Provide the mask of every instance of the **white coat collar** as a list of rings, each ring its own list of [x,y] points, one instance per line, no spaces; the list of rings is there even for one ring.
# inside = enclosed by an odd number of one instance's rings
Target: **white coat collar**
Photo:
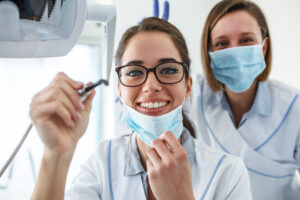
[[[136,138],[136,133],[132,133],[131,137],[129,141],[128,150],[126,153],[126,161],[124,167],[124,176],[131,176],[139,174],[144,172],[145,174],[145,170],[142,165],[140,156],[137,145]],[[181,138],[181,142],[183,146],[187,152],[190,165],[191,167],[195,159],[195,148],[194,139],[186,128],[184,128],[183,131]]]
[[[256,96],[253,104],[251,108],[248,112],[249,114],[253,114],[257,113],[262,115],[267,116],[271,115],[272,111],[272,109],[271,109],[273,104],[270,92],[270,90],[265,82],[258,82],[258,86]],[[231,112],[224,90],[222,90],[218,92],[213,92],[214,94],[211,98],[211,103],[215,105],[217,104],[221,104],[223,108]]]

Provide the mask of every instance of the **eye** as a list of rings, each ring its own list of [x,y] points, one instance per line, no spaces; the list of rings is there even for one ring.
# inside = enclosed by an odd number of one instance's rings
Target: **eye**
[[[163,68],[160,72],[162,74],[173,74],[178,73],[178,69],[176,68],[168,67]]]
[[[212,47],[213,50],[221,50],[229,47],[230,44],[228,40],[218,40]]]
[[[253,44],[254,40],[250,37],[246,37],[248,38],[244,38],[240,40],[240,43],[243,45],[249,45]]]
[[[217,48],[223,48],[227,46],[228,46],[228,42],[226,41],[220,41],[214,44],[216,45],[213,45]]]
[[[144,74],[142,71],[138,70],[133,70],[128,72],[127,71],[126,76],[134,77],[139,76],[140,76]]]

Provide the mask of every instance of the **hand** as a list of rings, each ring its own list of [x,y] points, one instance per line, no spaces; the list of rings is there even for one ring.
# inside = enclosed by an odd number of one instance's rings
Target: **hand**
[[[183,200],[194,199],[193,192],[191,174],[191,169],[188,160],[188,156],[185,150],[176,138],[172,132],[168,131],[163,134],[160,138],[153,141],[153,147],[147,151],[148,159],[146,162],[147,164],[147,169],[150,187],[156,199],[163,200],[168,200],[166,199],[174,200],[178,199]]]
[[[30,116],[38,132],[41,139],[45,146],[45,153],[51,153],[57,155],[62,155],[66,153],[74,153],[78,141],[86,130],[88,124],[90,109],[91,111],[91,103],[96,91],[92,91],[90,95],[82,103],[80,97],[77,93],[77,90],[83,88],[83,83],[77,82],[71,79],[63,73],[58,73],[49,86],[34,96],[30,108]]]

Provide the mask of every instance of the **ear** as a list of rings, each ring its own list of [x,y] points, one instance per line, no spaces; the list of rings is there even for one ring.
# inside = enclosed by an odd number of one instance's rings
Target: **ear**
[[[265,58],[268,48],[269,48],[269,41],[270,41],[268,37],[267,37],[263,40],[265,40],[263,48],[263,53]]]
[[[186,87],[186,91],[185,98],[186,100],[190,95],[192,90],[192,86],[193,82],[192,77],[189,77],[187,81]]]

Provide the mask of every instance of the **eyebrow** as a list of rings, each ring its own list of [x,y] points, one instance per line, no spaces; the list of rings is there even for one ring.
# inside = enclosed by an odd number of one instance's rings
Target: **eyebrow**
[[[243,32],[239,35],[243,36],[250,35],[254,36],[255,34],[252,32]],[[214,39],[225,39],[228,37],[225,35],[221,35],[219,36],[218,36]]]
[[[159,63],[174,62],[179,62],[174,58],[162,58],[159,60]]]
[[[221,35],[221,36],[218,36],[214,38],[214,39],[226,39],[227,37],[226,35]],[[212,39],[213,39],[213,38]]]
[[[174,62],[179,62],[174,58],[161,58],[160,60],[159,58],[158,65],[159,63]],[[134,60],[127,62],[126,65],[143,65],[144,62],[141,60]]]
[[[243,35],[251,35],[255,36],[256,35],[252,32],[244,32],[239,35],[245,36]]]
[[[133,60],[128,62],[127,61],[126,65],[142,65],[143,63],[143,61],[139,60]]]

